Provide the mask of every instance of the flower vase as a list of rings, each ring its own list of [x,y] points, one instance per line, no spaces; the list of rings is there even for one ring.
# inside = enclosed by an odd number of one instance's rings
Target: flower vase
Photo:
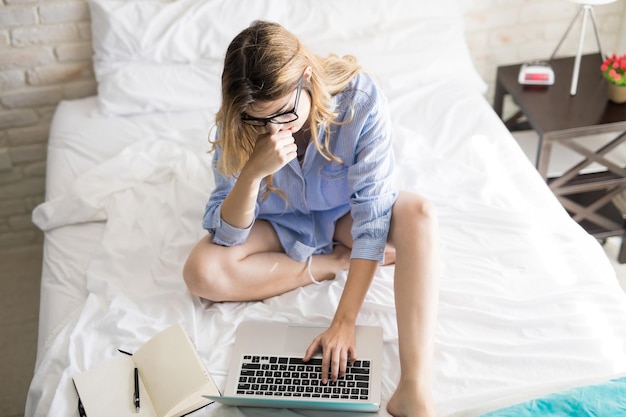
[[[608,83],[608,96],[609,100],[615,103],[619,104],[626,103],[626,85],[617,85],[612,83]]]

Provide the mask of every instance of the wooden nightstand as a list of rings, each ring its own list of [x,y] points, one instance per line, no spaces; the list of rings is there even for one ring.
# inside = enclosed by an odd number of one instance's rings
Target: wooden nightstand
[[[614,104],[608,100],[605,83],[600,72],[601,59],[599,54],[584,55],[581,63],[577,94],[572,97],[569,92],[573,68],[574,58],[555,59],[551,62],[555,75],[555,84],[548,87],[530,87],[520,85],[517,80],[520,64],[498,67],[494,103],[494,110],[502,117],[505,94],[509,94],[520,110],[504,123],[511,130],[532,128],[539,136],[536,167],[565,208],[589,233],[600,239],[616,236],[624,236],[626,207],[618,208],[615,204],[626,191],[626,168],[610,161],[605,155],[626,142],[626,104]],[[571,167],[558,177],[548,179],[548,171],[552,147],[555,142],[583,156],[583,161]],[[592,149],[581,145],[584,141],[572,141],[571,139],[611,132],[617,134],[613,140],[598,149]],[[593,163],[603,167],[599,172],[587,173],[580,172]],[[626,263],[626,242],[623,242],[618,259],[621,263]]]

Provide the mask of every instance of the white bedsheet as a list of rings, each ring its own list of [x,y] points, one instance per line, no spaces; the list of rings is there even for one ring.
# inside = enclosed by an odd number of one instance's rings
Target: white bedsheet
[[[433,380],[436,403],[442,416],[457,413],[473,415],[471,410],[494,401],[501,406],[511,396],[549,386],[626,372],[626,299],[599,244],[568,217],[479,92],[461,85],[441,82],[408,91],[395,91],[390,98],[398,161],[397,184],[426,196],[436,204],[440,220],[442,273]],[[309,286],[259,302],[214,304],[189,296],[180,274],[187,252],[205,232],[201,228],[201,215],[212,185],[207,138],[214,111],[156,114],[111,119],[98,114],[94,98],[62,102],[55,117],[51,141],[47,201],[35,210],[33,218],[46,233],[40,338],[37,363],[27,402],[26,416],[77,416],[72,374],[116,357],[118,348],[132,351],[158,331],[175,321],[182,323],[219,386],[223,385],[236,324],[250,318],[329,325],[345,280],[345,273],[320,286]],[[399,376],[392,281],[393,267],[380,267],[357,321],[384,327],[384,371],[382,416]],[[196,415],[217,416],[269,415],[273,416],[322,415],[311,411],[240,409],[213,404]]]

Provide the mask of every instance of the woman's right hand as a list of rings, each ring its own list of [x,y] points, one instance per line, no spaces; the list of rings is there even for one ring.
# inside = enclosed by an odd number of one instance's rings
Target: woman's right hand
[[[252,153],[244,168],[247,174],[255,177],[261,179],[274,173],[291,161],[297,157],[297,146],[290,130],[278,130],[271,125],[266,133],[261,134],[257,139]]]
[[[258,195],[261,182],[267,176],[273,174],[297,156],[297,147],[290,129],[281,130],[275,125],[271,125],[267,132],[260,135],[257,139],[252,153],[248,161],[242,170],[235,184],[222,203],[221,212],[222,219],[233,227],[246,228],[254,222],[255,205]]]

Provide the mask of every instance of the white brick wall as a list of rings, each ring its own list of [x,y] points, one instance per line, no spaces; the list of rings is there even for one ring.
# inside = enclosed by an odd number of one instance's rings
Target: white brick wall
[[[474,0],[474,6],[468,13],[465,20],[468,43],[477,69],[490,86],[488,97],[492,98],[497,66],[537,59],[548,59],[555,49],[559,41],[576,15],[580,5],[566,0]],[[626,0],[618,0],[614,3],[594,7],[601,43],[605,53],[626,53],[626,45],[620,44],[622,38],[626,38]],[[578,44],[582,19],[582,15],[577,18],[575,23],[558,52],[557,57],[575,55]],[[585,32],[584,53],[597,52],[597,45],[590,21]]]
[[[6,247],[40,242],[41,234],[30,221],[30,212],[44,197],[46,148],[51,118],[58,101],[96,94],[91,55],[89,10],[85,0],[3,0],[0,4],[0,247]]]
[[[46,145],[52,115],[59,100],[88,96],[96,93],[91,57],[89,13],[86,0],[0,0],[0,248],[41,241],[41,233],[30,223],[30,211],[44,198]],[[496,66],[532,59],[541,59],[549,57],[577,10],[577,6],[565,0],[474,0],[475,5],[466,17],[466,30],[471,51],[478,70],[491,87],[488,96],[492,95]],[[595,7],[605,51],[626,52],[626,1],[618,0],[615,4]],[[559,55],[572,55],[575,51],[579,30],[576,25]],[[586,37],[586,51],[595,51],[595,42],[590,29]]]

